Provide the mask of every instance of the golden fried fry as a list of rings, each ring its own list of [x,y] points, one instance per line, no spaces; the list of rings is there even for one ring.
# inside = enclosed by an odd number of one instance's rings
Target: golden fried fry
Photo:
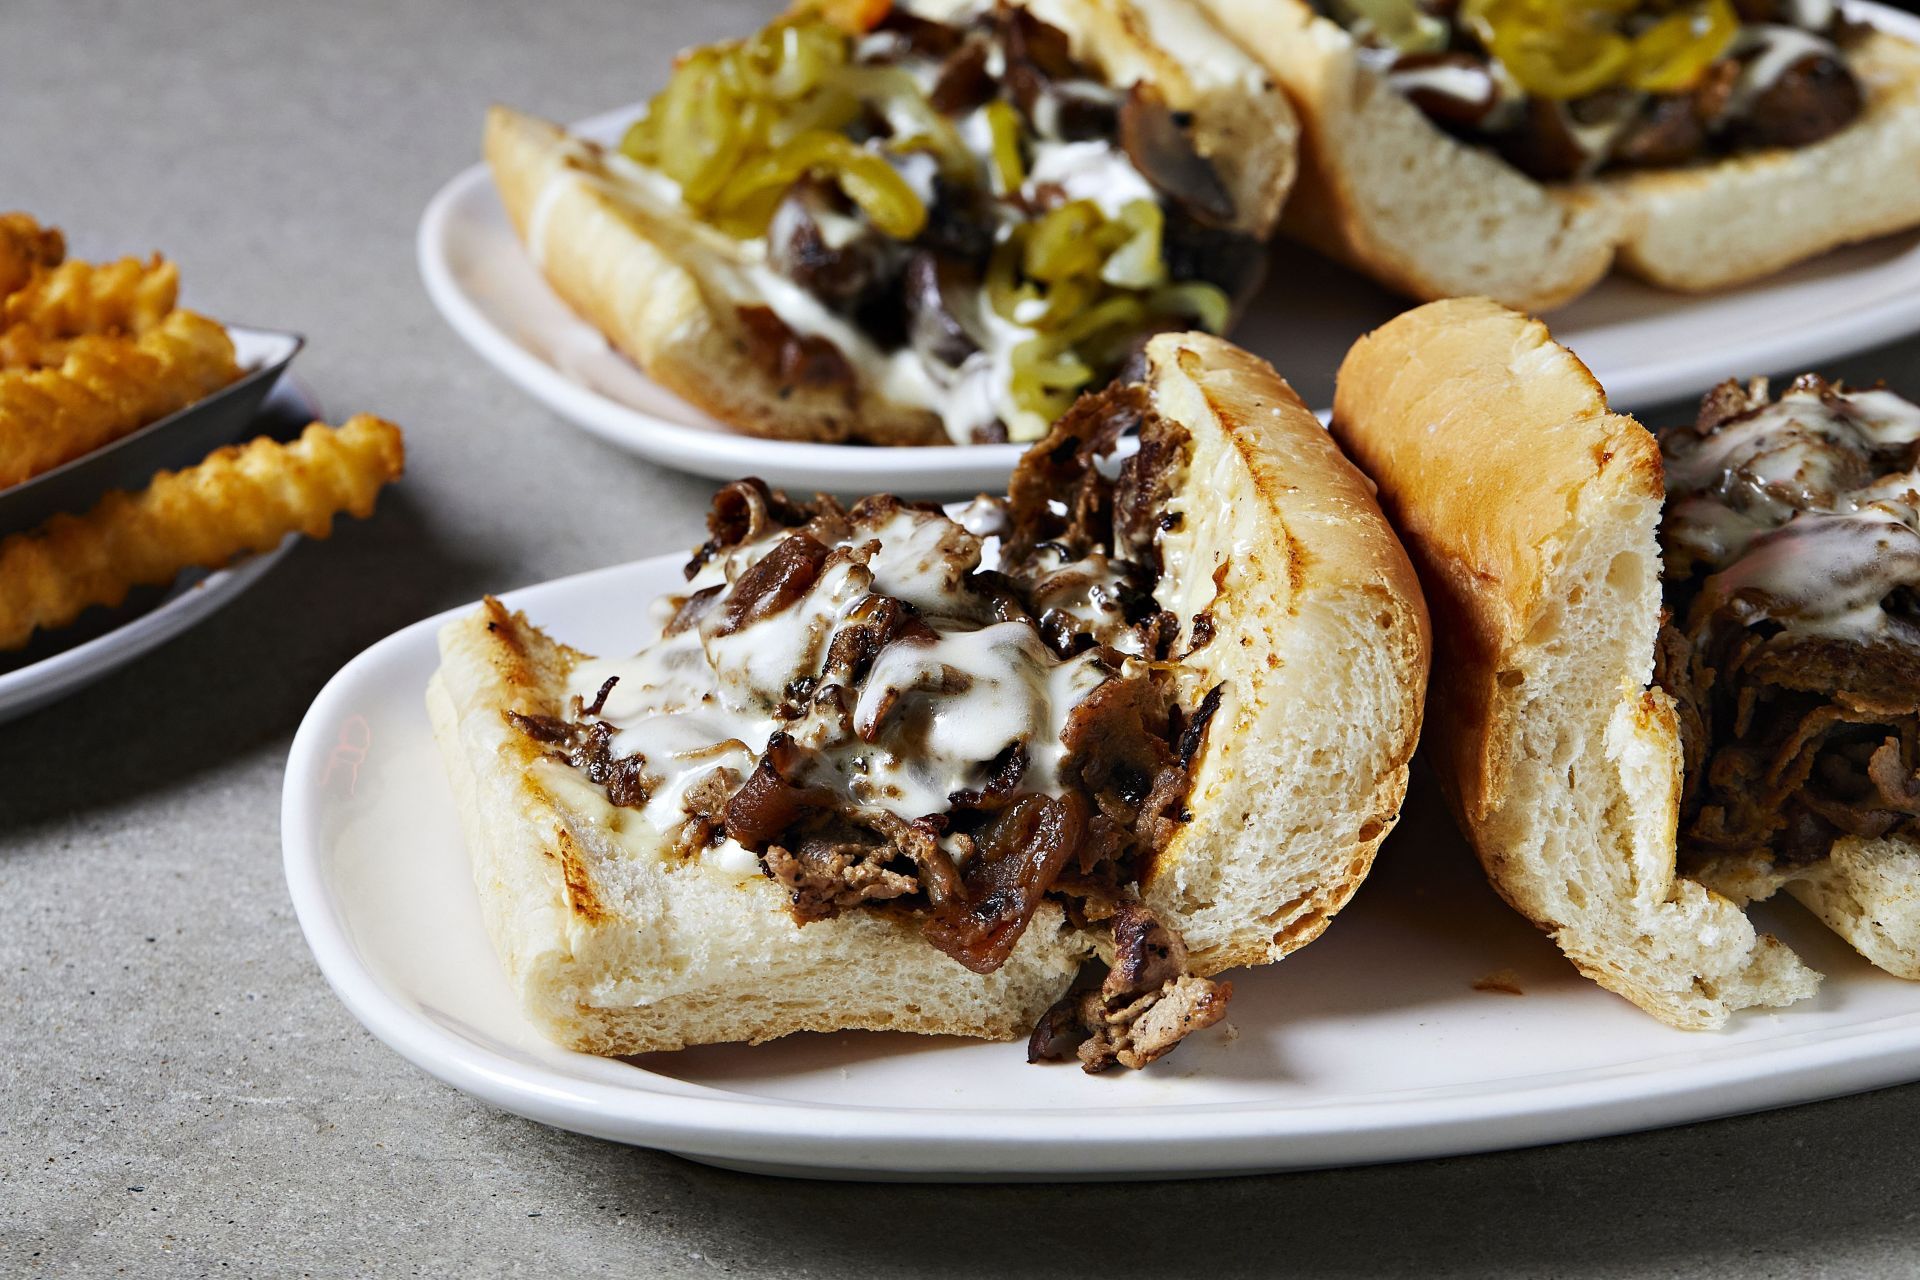
[[[39,270],[24,286],[0,300],[0,372],[48,368],[62,364],[76,347],[72,339],[89,334],[138,336],[158,326],[176,306],[179,274],[175,265],[157,255],[145,262],[130,257],[101,267],[81,260],[69,260],[51,269]]]
[[[239,377],[232,342],[221,325],[189,311],[175,311],[138,339],[86,335],[75,339],[59,367],[0,373],[0,488],[13,485],[83,454],[185,406]]]
[[[9,294],[26,284],[38,269],[56,267],[65,257],[65,239],[57,228],[44,228],[31,216],[22,212],[0,213],[0,297]]]
[[[84,516],[57,515],[38,528],[0,540],[0,651],[21,648],[36,630],[70,625],[89,605],[118,605],[133,586],[166,584],[187,567],[219,567],[239,554],[269,551],[291,531],[325,539],[337,514],[370,515],[378,490],[402,474],[405,448],[399,427],[381,419],[360,414],[336,429],[315,422],[292,444],[263,438],[216,451],[195,467],[157,474],[148,488],[138,493],[111,492]]]
[[[130,257],[103,266],[73,259],[39,273],[0,302],[0,330],[27,324],[51,339],[91,333],[128,333],[136,336],[158,325],[175,308],[178,291],[178,267],[156,254],[146,262]]]
[[[0,329],[0,373],[53,367],[62,364],[80,343],[80,338],[51,336],[35,326],[22,324]]]

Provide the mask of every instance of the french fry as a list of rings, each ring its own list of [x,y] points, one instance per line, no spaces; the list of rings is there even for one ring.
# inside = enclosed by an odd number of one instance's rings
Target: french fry
[[[176,265],[156,254],[146,262],[132,257],[102,265],[72,259],[39,273],[0,302],[0,329],[27,325],[54,339],[90,333],[125,333],[137,336],[155,327],[175,308],[178,291],[178,271]]]
[[[0,329],[0,373],[48,368],[61,365],[80,343],[80,337],[53,337],[33,325],[20,324]]]
[[[87,335],[75,339],[59,367],[0,372],[0,488],[13,485],[81,455],[186,406],[240,376],[231,341],[221,325],[190,311],[175,311],[138,339]]]
[[[31,216],[22,212],[0,213],[0,297],[10,294],[27,283],[38,269],[56,266],[65,258],[65,240],[57,228],[44,228]]]
[[[218,450],[194,467],[156,475],[148,488],[137,493],[111,492],[84,515],[57,515],[35,529],[0,539],[0,651],[22,648],[36,630],[68,626],[90,605],[117,606],[134,586],[167,584],[186,568],[222,566],[240,554],[269,551],[294,531],[319,540],[328,537],[336,514],[370,515],[379,490],[403,473],[404,445],[400,428],[377,417],[359,414],[337,429],[315,422],[295,442],[283,444],[264,437]]]

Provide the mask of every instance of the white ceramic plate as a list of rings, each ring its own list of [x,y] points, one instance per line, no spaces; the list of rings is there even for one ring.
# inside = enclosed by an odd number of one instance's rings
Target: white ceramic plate
[[[754,473],[787,488],[861,493],[885,489],[912,496],[1001,491],[1020,449],[1015,445],[895,449],[769,441],[733,434],[643,375],[550,291],[516,239],[483,165],[476,165],[451,180],[427,206],[418,233],[418,261],[429,295],[450,324],[484,358],[557,414],[624,449],[656,463],[719,480]],[[1920,235],[1907,234],[1836,253],[1746,288],[1703,297],[1672,294],[1617,276],[1551,318],[1557,337],[1586,359],[1621,410],[1634,410],[1697,395],[1725,377],[1801,370],[1920,330]],[[1330,404],[1334,370],[1352,341],[1408,305],[1363,279],[1293,248],[1276,249],[1269,282],[1233,336],[1278,367],[1312,405]],[[640,111],[638,104],[580,122],[577,133],[611,143]],[[1853,8],[1889,30],[1920,40],[1920,18],[1879,4],[1857,3]]]
[[[193,626],[242,594],[284,556],[295,539],[291,536],[272,551],[246,559],[218,571],[188,570],[165,593],[146,607],[123,608],[107,618],[87,617],[69,631],[39,638],[22,654],[0,655],[0,723],[20,717],[99,680]],[[309,393],[289,376],[282,376],[264,400],[257,422],[291,418],[303,422],[320,418],[320,409]]]
[[[568,1129],[760,1171],[823,1177],[1074,1178],[1192,1175],[1406,1159],[1533,1144],[1697,1120],[1920,1078],[1920,988],[1877,973],[1794,907],[1766,913],[1765,923],[1829,976],[1818,997],[1785,1011],[1747,1013],[1725,1033],[1674,1032],[1579,977],[1541,936],[1493,898],[1438,805],[1418,794],[1369,883],[1323,939],[1280,965],[1234,976],[1233,1033],[1210,1029],[1146,1072],[1089,1077],[1070,1066],[1027,1066],[1021,1046],[882,1033],[796,1036],[761,1046],[718,1046],[621,1062],[571,1053],[545,1042],[520,1015],[484,933],[453,806],[422,703],[442,615],[400,631],[353,660],[319,695],[296,736],[286,775],[283,814],[284,863],[297,915],[322,969],[347,1006],[375,1035],[429,1073],[500,1108]],[[532,587],[506,597],[561,638],[593,652],[624,652],[653,596],[680,584],[679,557],[664,557]],[[1474,989],[1474,982],[1505,969],[1523,996]]]

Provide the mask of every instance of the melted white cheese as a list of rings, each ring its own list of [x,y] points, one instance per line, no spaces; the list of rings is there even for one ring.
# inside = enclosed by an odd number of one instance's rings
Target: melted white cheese
[[[1725,111],[1728,116],[1737,116],[1747,111],[1757,97],[1772,87],[1787,70],[1804,58],[1821,55],[1838,59],[1842,55],[1831,41],[1795,26],[1772,24],[1753,24],[1743,28],[1735,46],[1736,53],[1751,53],[1729,98]]]
[[[629,659],[582,661],[570,676],[568,692],[590,704],[608,678],[617,678],[598,716],[614,727],[611,746],[616,756],[640,755],[650,792],[639,817],[661,836],[671,836],[687,819],[689,792],[718,773],[731,794],[750,775],[771,734],[785,731],[809,749],[809,780],[909,821],[948,810],[952,793],[986,785],[993,762],[1017,744],[1028,757],[1021,790],[1059,794],[1064,731],[1074,708],[1113,674],[1093,651],[1062,662],[1026,621],[992,622],[967,580],[981,565],[981,537],[944,513],[886,506],[854,523],[812,589],[788,607],[725,635],[727,589],[793,532],[782,527],[708,560],[688,585],[690,594],[715,587],[724,592],[693,623],[668,636],[663,631],[686,597],[667,597],[657,609],[655,637]],[[877,654],[848,717],[836,718],[837,698],[820,701],[793,720],[793,689],[826,680],[828,642],[874,592],[913,603],[933,633],[898,640]],[[758,859],[730,840],[701,851],[701,860],[730,875],[758,875]],[[970,521],[995,532],[1004,527],[1004,504],[984,498],[972,505]]]
[[[1470,103],[1492,102],[1499,89],[1489,68],[1444,64],[1390,71],[1388,78],[1392,87],[1403,94],[1424,91]]]
[[[897,641],[876,657],[853,715],[863,745],[840,753],[848,787],[857,799],[909,819],[945,811],[950,794],[985,782],[983,766],[1013,744],[1041,746],[1054,717],[1050,713],[1050,669],[1061,665],[1027,622],[1005,622],[972,630],[946,629],[931,644]],[[1051,790],[1054,778],[1029,776],[1026,789]]]
[[[1815,391],[1795,388],[1776,401],[1722,426],[1703,439],[1671,448],[1666,462],[1670,503],[1661,534],[1671,576],[1686,577],[1698,564],[1712,571],[1701,590],[1710,606],[1739,598],[1752,618],[1771,617],[1798,632],[1865,639],[1891,625],[1881,602],[1896,586],[1920,586],[1920,472],[1900,469],[1876,476],[1870,454],[1920,442],[1920,408],[1887,391],[1871,391],[1824,398]]]
[[[1075,142],[1036,141],[1029,173],[1023,190],[1030,198],[1045,186],[1058,186],[1069,200],[1090,200],[1110,219],[1118,219],[1125,206],[1138,200],[1157,201],[1156,193],[1123,152],[1103,141]]]

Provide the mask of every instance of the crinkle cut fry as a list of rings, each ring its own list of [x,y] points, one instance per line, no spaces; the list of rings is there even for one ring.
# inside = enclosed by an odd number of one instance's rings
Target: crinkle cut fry
[[[71,337],[88,333],[127,333],[137,336],[157,326],[176,306],[179,282],[177,265],[156,254],[146,261],[131,257],[103,265],[73,259],[39,273],[0,302],[0,327],[29,326],[50,338]]]
[[[43,227],[30,215],[23,212],[0,213],[0,298],[10,294],[27,283],[38,269],[56,267],[65,258],[65,239],[57,228]]]
[[[0,329],[0,373],[48,368],[62,364],[73,351],[82,344],[82,336],[52,336],[31,325],[18,324]]]
[[[0,651],[21,648],[36,630],[70,625],[90,605],[117,606],[134,586],[167,584],[185,568],[222,566],[238,555],[269,551],[290,532],[326,539],[336,514],[370,515],[379,489],[402,474],[405,448],[399,427],[376,417],[359,414],[337,429],[315,422],[293,443],[262,438],[217,450],[195,467],[156,475],[148,488],[137,493],[111,492],[85,515],[57,515],[38,528],[0,540]]]
[[[220,325],[191,311],[176,311],[138,339],[89,335],[76,338],[59,367],[0,373],[0,487],[15,484],[82,455],[188,405],[234,380],[239,374],[231,339]]]

